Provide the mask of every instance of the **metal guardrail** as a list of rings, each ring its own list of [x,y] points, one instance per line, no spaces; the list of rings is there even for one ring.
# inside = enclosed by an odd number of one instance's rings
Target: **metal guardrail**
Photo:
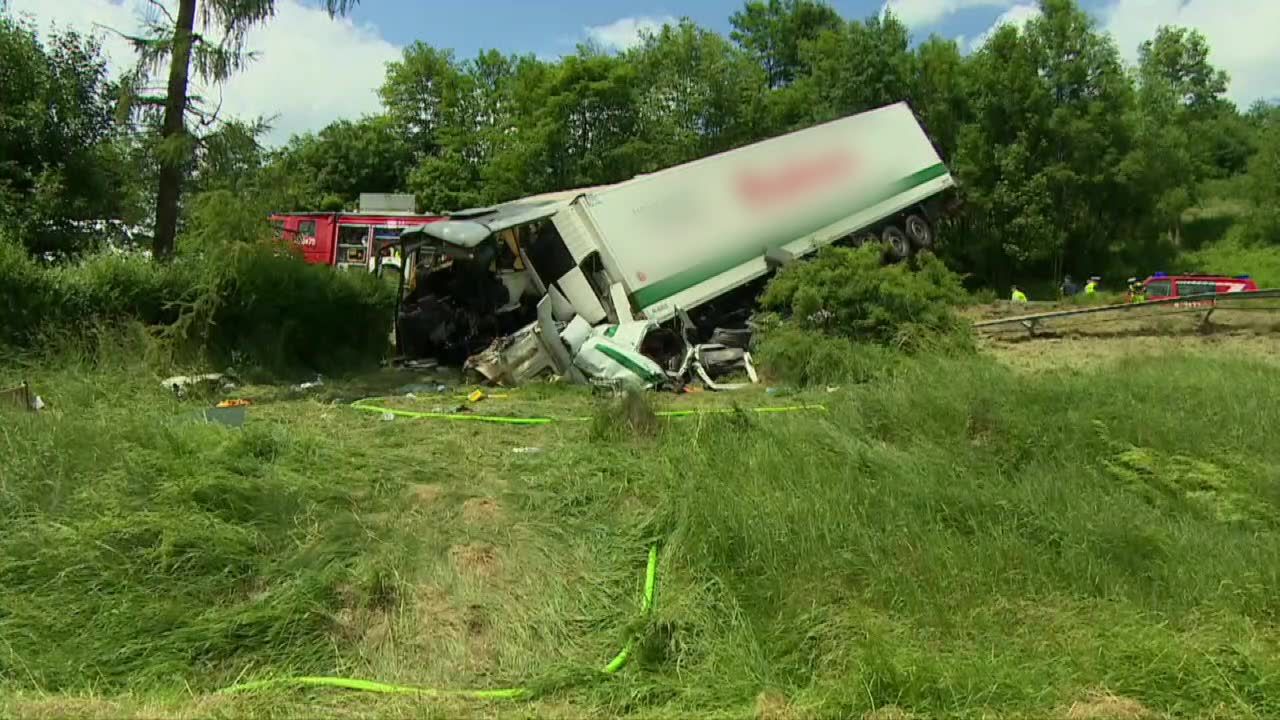
[[[1033,334],[1043,322],[1065,318],[1093,315],[1104,315],[1119,316],[1140,310],[1160,310],[1161,315],[1188,312],[1204,312],[1202,322],[1206,322],[1215,309],[1219,309],[1224,301],[1233,303],[1237,301],[1250,302],[1269,299],[1280,300],[1280,289],[1266,289],[1248,292],[1222,293],[1208,293],[1134,303],[1089,307],[1032,314],[974,322],[973,327],[979,331],[1010,329],[1018,329],[1010,326],[1019,326]],[[1273,308],[1239,308],[1250,310],[1280,310],[1279,306]],[[1195,304],[1205,302],[1211,303],[1207,306]]]

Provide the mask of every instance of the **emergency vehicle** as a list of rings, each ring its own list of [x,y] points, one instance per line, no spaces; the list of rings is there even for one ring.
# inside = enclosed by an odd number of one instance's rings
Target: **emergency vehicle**
[[[1229,276],[1192,274],[1170,275],[1163,273],[1155,273],[1144,281],[1145,297],[1147,301],[1200,296],[1187,302],[1188,306],[1212,305],[1215,301],[1206,295],[1258,291],[1257,283],[1247,275]]]
[[[346,269],[361,269],[380,274],[392,273],[398,275],[402,267],[398,246],[401,232],[408,227],[418,227],[443,219],[436,215],[414,213],[414,196],[366,193],[360,196],[360,209],[356,212],[296,212],[272,214],[270,219],[280,237],[299,246],[306,262]]]

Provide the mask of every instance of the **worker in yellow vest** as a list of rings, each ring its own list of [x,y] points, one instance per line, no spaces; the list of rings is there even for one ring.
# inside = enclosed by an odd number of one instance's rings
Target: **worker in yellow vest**
[[[1016,285],[1012,287],[1011,301],[1014,303],[1021,303],[1025,304],[1029,301],[1027,297]]]
[[[1089,278],[1089,280],[1084,289],[1084,294],[1088,296],[1094,296],[1097,292],[1097,288],[1100,278],[1095,276]]]

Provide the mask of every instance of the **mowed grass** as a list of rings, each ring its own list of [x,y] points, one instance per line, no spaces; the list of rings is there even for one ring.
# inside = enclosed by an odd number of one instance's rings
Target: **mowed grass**
[[[304,391],[252,386],[229,393],[257,400],[240,430],[182,420],[212,399],[176,401],[144,366],[121,360],[48,369],[8,367],[0,380],[27,374],[51,406],[42,415],[0,414],[0,715],[133,717],[485,717],[1268,718],[1280,715],[1280,473],[1280,390],[1274,364],[1237,352],[1164,352],[1154,349],[1110,362],[1025,373],[987,358],[903,361],[871,383],[815,391],[652,397],[657,409],[823,403],[828,411],[764,416],[746,412],[659,421],[652,431],[625,429],[630,413],[616,401],[553,385],[525,388],[481,402],[474,412],[593,419],[533,427],[383,418],[345,405],[422,378],[383,374]],[[215,693],[236,681],[290,674],[337,675],[440,688],[532,687],[533,700],[501,703],[275,689],[242,696]],[[638,612],[647,547],[660,544],[658,606],[647,622]],[[466,389],[387,401],[399,408],[452,410]],[[632,663],[614,677],[594,673],[637,631],[642,639]]]

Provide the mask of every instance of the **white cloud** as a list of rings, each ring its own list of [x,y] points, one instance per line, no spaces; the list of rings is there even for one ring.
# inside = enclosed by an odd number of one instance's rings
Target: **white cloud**
[[[588,37],[606,47],[621,50],[626,50],[640,44],[642,40],[642,33],[658,33],[664,25],[677,25],[677,19],[669,15],[658,17],[624,17],[606,25],[587,27],[586,32]]]
[[[1206,38],[1210,48],[1210,61],[1231,75],[1229,94],[1238,105],[1246,106],[1256,99],[1280,99],[1280,45],[1275,38],[1275,30],[1280,27],[1280,3],[1275,0],[1113,0],[1099,14],[1104,28],[1112,34],[1122,55],[1130,62],[1136,62],[1139,44],[1153,37],[1159,25],[1171,25],[1198,29]]]
[[[886,0],[882,7],[882,12],[890,11],[908,27],[930,26],[959,11],[971,8],[996,7],[1002,8],[1014,5],[1017,0]]]
[[[277,0],[275,17],[249,31],[246,47],[258,54],[256,61],[228,81],[222,92],[224,116],[248,118],[260,116],[275,117],[267,142],[279,145],[293,133],[318,129],[338,118],[354,118],[380,109],[376,89],[382,83],[386,63],[399,57],[400,49],[383,39],[375,28],[342,18],[332,19],[322,10],[293,0]],[[134,56],[126,41],[100,27],[105,26],[124,32],[136,32],[149,4],[143,0],[9,0],[11,12],[30,15],[42,30],[53,24],[100,36],[113,74],[133,66]],[[217,90],[205,92],[216,102]]]
[[[1037,5],[1025,4],[1019,4],[1011,7],[996,18],[990,27],[975,38],[972,42],[969,49],[974,50],[980,49],[999,28],[1005,25],[1011,25],[1021,29],[1030,21],[1041,16],[1042,12]]]

